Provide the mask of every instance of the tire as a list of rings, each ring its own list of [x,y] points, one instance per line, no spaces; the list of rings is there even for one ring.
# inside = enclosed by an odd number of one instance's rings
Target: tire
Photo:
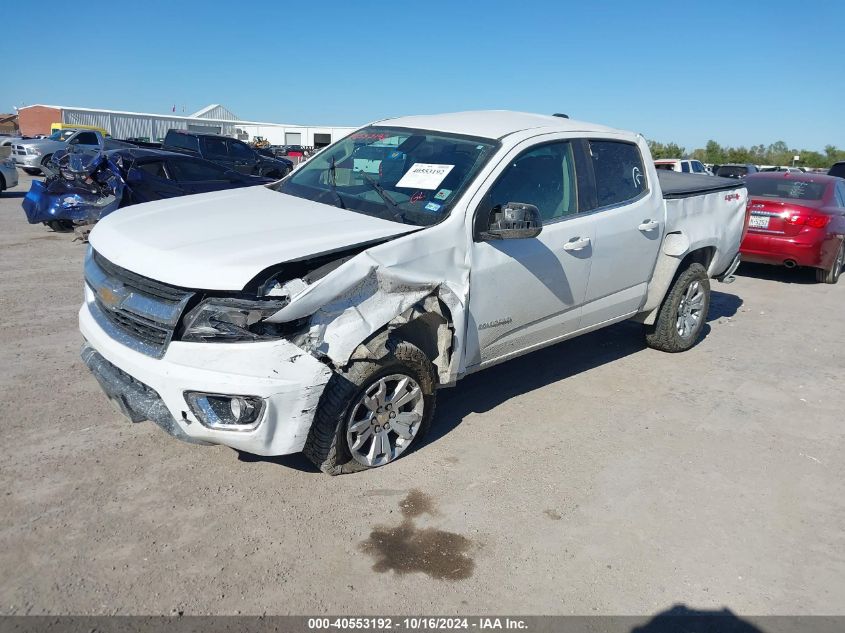
[[[52,157],[52,154],[48,154],[42,159],[41,164],[44,168],[45,169],[39,170],[39,171],[46,176],[48,173],[44,170],[48,168],[46,167],[49,163]]]
[[[436,372],[431,362],[419,348],[405,341],[388,341],[386,356],[377,360],[355,361],[347,369],[332,376],[322,394],[303,452],[324,473],[335,475],[356,472],[388,464],[418,446],[431,424],[435,408]],[[410,399],[390,413],[390,401],[401,384],[405,384],[402,394]],[[384,445],[377,444],[377,438],[387,437],[389,453],[379,450]],[[352,448],[359,439],[363,442],[354,456]],[[373,463],[363,463],[367,457],[364,453],[373,453]],[[379,384],[386,384],[386,389],[378,399]],[[414,386],[418,387],[419,395],[413,398]],[[405,419],[397,426],[400,415]],[[410,379],[406,384],[402,382],[405,378]]]
[[[706,269],[700,264],[694,263],[678,276],[664,299],[657,316],[655,324],[646,328],[646,341],[648,346],[654,349],[672,353],[685,351],[693,347],[700,337],[707,317],[710,299],[710,284]],[[690,316],[697,315],[697,319],[682,319],[684,313]],[[695,302],[688,302],[691,298]],[[700,292],[701,298],[697,298]]]
[[[817,283],[837,284],[842,271],[845,266],[845,241],[843,241],[838,251],[837,256],[830,269],[815,269]]]
[[[1,175],[0,173],[0,192],[1,192],[7,189],[5,178],[2,173]]]
[[[68,232],[73,230],[73,225],[72,221],[68,220],[53,220],[46,223],[53,231],[60,232]]]

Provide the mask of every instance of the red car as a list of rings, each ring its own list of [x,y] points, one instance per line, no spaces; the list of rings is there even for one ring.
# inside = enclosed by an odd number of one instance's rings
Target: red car
[[[801,266],[816,268],[817,281],[827,283],[836,283],[845,264],[845,179],[823,175],[782,172],[766,172],[747,175],[745,182],[748,190],[750,215],[747,233],[740,247],[743,261],[754,262],[792,267]]]

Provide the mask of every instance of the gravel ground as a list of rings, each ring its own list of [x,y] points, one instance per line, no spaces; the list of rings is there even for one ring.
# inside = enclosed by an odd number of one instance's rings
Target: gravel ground
[[[132,425],[115,413],[78,357],[81,338],[76,328],[84,247],[70,235],[27,224],[19,204],[32,179],[22,174],[20,187],[0,195],[0,400],[4,407],[1,428],[0,614],[431,614],[653,614],[680,603],[696,609],[728,609],[741,614],[845,614],[845,473],[842,460],[845,357],[845,286],[816,285],[808,272],[744,266],[734,285],[715,284],[706,338],[689,353],[670,355],[645,348],[637,325],[626,322],[474,375],[440,395],[439,415],[426,445],[391,466],[368,473],[331,478],[316,472],[301,456],[257,458],[225,448],[188,445],[172,439],[150,423]]]

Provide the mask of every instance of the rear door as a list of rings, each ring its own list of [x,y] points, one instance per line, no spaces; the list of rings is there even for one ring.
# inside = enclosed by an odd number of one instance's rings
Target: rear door
[[[665,206],[659,187],[652,186],[648,179],[640,148],[632,142],[604,139],[595,139],[585,142],[585,149],[592,169],[590,187],[595,195],[595,208],[590,211],[596,232],[590,279],[582,312],[581,327],[588,327],[635,313],[642,305],[653,273],[665,225]]]

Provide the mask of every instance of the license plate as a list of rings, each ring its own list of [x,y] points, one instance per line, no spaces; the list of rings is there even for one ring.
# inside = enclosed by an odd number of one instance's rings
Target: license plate
[[[749,228],[754,228],[767,229],[769,225],[770,217],[768,216],[757,216],[751,215],[749,223]]]

